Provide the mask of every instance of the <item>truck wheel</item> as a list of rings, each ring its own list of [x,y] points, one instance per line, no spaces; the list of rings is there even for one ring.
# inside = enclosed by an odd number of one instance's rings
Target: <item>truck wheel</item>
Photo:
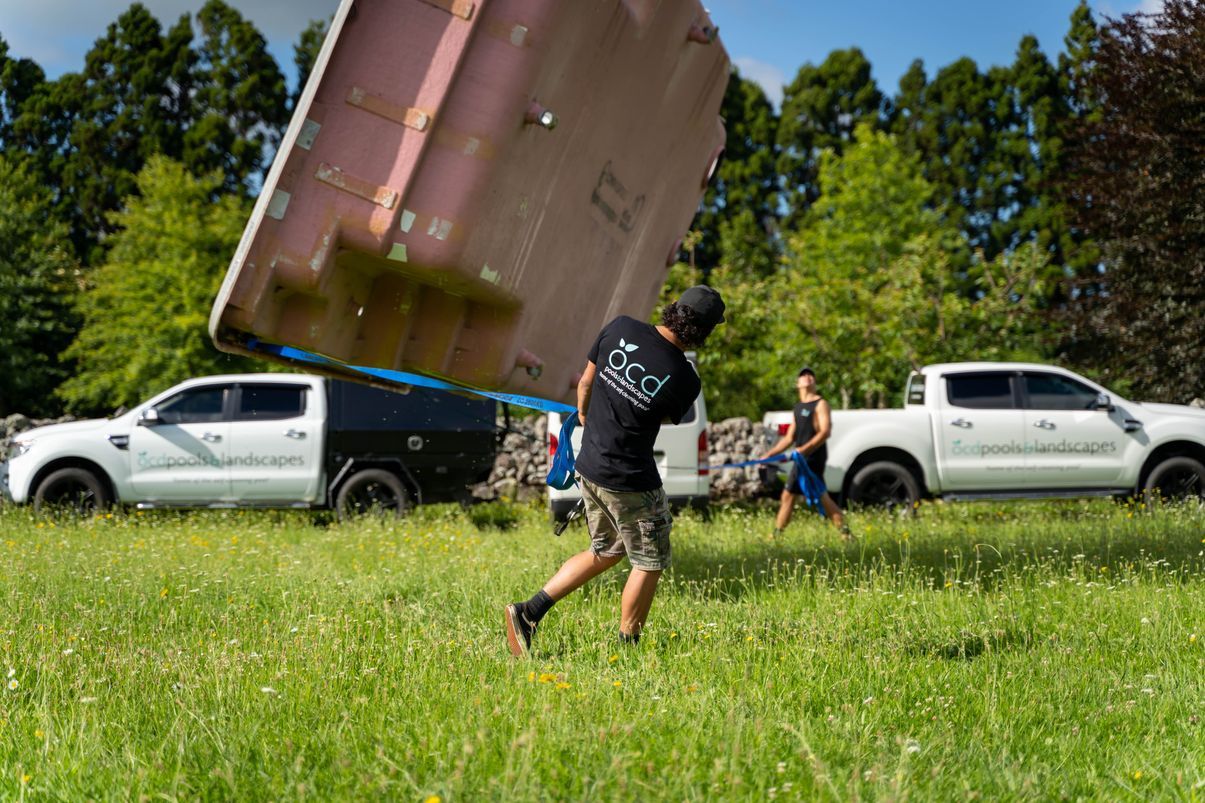
[[[87,469],[71,467],[54,471],[42,480],[35,491],[33,502],[35,512],[47,512],[57,510],[78,514],[88,514],[108,506],[111,501],[108,489],[103,481]]]
[[[851,506],[899,508],[911,509],[920,500],[920,488],[915,478],[909,470],[900,464],[889,461],[879,461],[868,464],[857,471],[850,485],[848,497]]]
[[[1176,501],[1188,499],[1205,500],[1205,466],[1199,461],[1189,456],[1177,456],[1165,459],[1153,468],[1147,477],[1143,489],[1143,494],[1148,504],[1157,501]]]
[[[354,517],[372,515],[383,517],[399,518],[405,516],[412,505],[411,496],[396,475],[382,469],[365,469],[355,473],[341,486],[336,498],[336,512],[341,521]]]

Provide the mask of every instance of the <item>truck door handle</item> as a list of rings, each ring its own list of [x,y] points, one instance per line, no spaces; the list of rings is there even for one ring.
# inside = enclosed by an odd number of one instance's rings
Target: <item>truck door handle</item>
[[[294,439],[304,439],[306,436],[306,432],[301,430],[293,429],[289,429],[284,432],[284,436]]]
[[[962,418],[958,418],[950,422],[951,425],[965,429],[973,427],[972,422]]]
[[[214,443],[221,441],[221,435],[214,433],[206,432],[201,436],[203,441]]]
[[[1053,430],[1057,427],[1052,421],[1044,419],[1033,422],[1033,426],[1039,428],[1047,430]]]

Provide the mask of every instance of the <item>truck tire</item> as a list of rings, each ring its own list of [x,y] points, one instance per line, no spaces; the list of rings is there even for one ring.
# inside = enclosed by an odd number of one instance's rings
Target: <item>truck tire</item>
[[[1160,501],[1176,501],[1188,499],[1205,500],[1205,466],[1199,461],[1189,456],[1174,456],[1166,459],[1156,465],[1148,474],[1142,489],[1143,495],[1148,503]]]
[[[60,510],[81,515],[88,514],[107,507],[112,502],[106,483],[93,472],[85,468],[70,467],[56,470],[41,480],[34,494],[33,501],[34,510],[39,513]]]
[[[336,512],[340,521],[360,516],[373,515],[388,518],[400,518],[406,515],[412,506],[411,496],[399,478],[391,472],[380,469],[364,469],[353,474],[341,485],[336,498]]]
[[[916,479],[906,467],[898,463],[890,461],[877,461],[865,465],[856,472],[850,484],[848,498],[851,506],[912,509],[920,499],[920,488]]]

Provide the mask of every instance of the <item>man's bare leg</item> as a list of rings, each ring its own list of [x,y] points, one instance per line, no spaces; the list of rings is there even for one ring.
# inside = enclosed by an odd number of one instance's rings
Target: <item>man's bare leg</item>
[[[617,564],[624,556],[598,556],[589,549],[568,558],[556,573],[548,580],[543,589],[553,601],[558,601],[579,588],[587,582]]]
[[[834,526],[840,530],[843,538],[849,540],[852,536],[845,522],[843,512],[827,492],[821,496],[821,502],[826,514]]]
[[[621,612],[620,633],[631,636],[639,636],[647,619],[661,574],[661,570],[649,571],[633,568],[625,584],[621,600]]]
[[[795,495],[788,490],[784,490],[780,498],[780,507],[776,519],[775,527],[777,532],[783,531],[791,519],[795,503]]]

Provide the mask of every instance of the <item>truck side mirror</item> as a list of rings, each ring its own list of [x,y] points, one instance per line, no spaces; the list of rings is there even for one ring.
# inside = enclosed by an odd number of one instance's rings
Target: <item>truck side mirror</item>
[[[1114,406],[1112,405],[1110,396],[1105,393],[1098,393],[1096,399],[1094,406],[1094,410],[1102,410],[1110,412],[1114,411]]]
[[[149,407],[141,412],[137,420],[137,426],[156,426],[162,423],[162,420],[157,409],[153,407]]]

